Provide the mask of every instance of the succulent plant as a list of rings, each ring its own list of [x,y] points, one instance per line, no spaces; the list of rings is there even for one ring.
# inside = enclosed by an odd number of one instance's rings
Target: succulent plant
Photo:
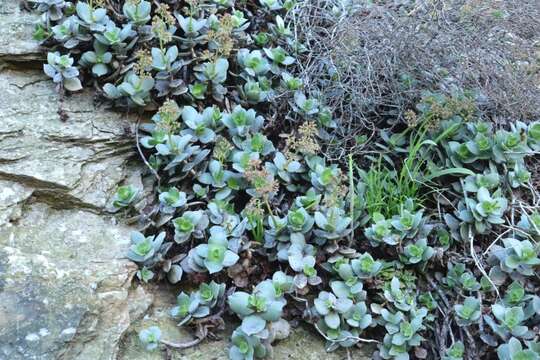
[[[400,312],[393,313],[384,308],[380,311],[387,333],[384,338],[382,346],[379,347],[379,352],[382,358],[387,359],[404,359],[408,358],[408,352],[410,348],[419,345],[424,338],[417,333],[424,329],[423,321],[427,314],[425,307],[417,310],[411,309],[408,317]]]
[[[523,214],[517,225],[521,230],[530,235],[534,238],[540,237],[540,212],[535,211],[530,214]]]
[[[287,184],[291,184],[298,174],[304,172],[305,168],[300,162],[296,160],[288,161],[284,154],[280,152],[276,152],[274,155],[274,158],[272,162],[267,162],[265,166],[272,174],[280,179]]]
[[[167,52],[163,52],[160,50],[153,52],[153,69],[160,70],[154,75],[155,83],[154,87],[158,92],[156,97],[162,97],[172,95],[182,95],[187,93],[190,87],[185,84],[182,74],[182,70],[185,68],[186,62],[182,60],[176,60],[177,52],[175,45],[167,50]],[[205,87],[204,92],[207,91]]]
[[[237,54],[237,60],[240,65],[246,73],[249,76],[253,77],[266,74],[271,68],[262,51],[258,50],[249,50],[244,48],[239,50]]]
[[[264,51],[268,58],[272,60],[275,65],[280,65],[285,66],[293,64],[296,60],[288,54],[284,49],[280,47],[274,48],[264,48]],[[281,72],[274,66],[273,71],[276,73]]]
[[[528,240],[522,240],[522,241],[512,238],[507,238],[502,240],[504,247],[497,245],[493,245],[491,252],[491,261],[498,264],[501,270],[507,273],[518,273],[525,276],[534,276],[534,268],[540,265],[539,250],[538,245],[535,245]]]
[[[491,171],[483,174],[469,175],[464,180],[464,191],[472,193],[476,193],[480,188],[484,188],[491,191],[496,189],[500,184],[500,178],[499,174],[495,171]]]
[[[208,284],[204,283],[201,284],[197,293],[200,299],[200,303],[208,306],[211,308],[215,307],[219,300],[224,296],[226,288],[226,284],[218,284],[213,281]]]
[[[144,282],[147,283],[154,278],[155,274],[154,272],[144,266],[139,270],[138,270],[136,274],[139,279]]]
[[[385,286],[384,295],[385,299],[392,303],[396,308],[402,311],[410,311],[414,304],[414,298],[405,288],[405,292],[402,288],[402,284],[398,278],[394,276],[391,280],[390,283]]]
[[[88,28],[92,31],[103,32],[109,29],[114,26],[114,23],[109,21],[109,17],[107,15],[107,10],[104,8],[94,8],[89,4],[81,1],[76,3],[76,11],[77,15],[80,19],[82,25]]]
[[[282,86],[288,90],[291,91],[296,91],[301,89],[303,85],[302,79],[292,76],[290,73],[284,72],[281,73],[282,81]]]
[[[371,314],[368,313],[367,307],[364,302],[360,302],[353,305],[350,310],[346,313],[344,315],[345,320],[349,326],[362,330],[368,328],[372,323],[372,319]]]
[[[405,320],[405,316],[403,312],[399,311],[392,312],[389,310],[377,304],[371,304],[371,308],[373,312],[380,315],[382,319],[385,329],[388,334],[394,334],[398,332],[400,323]]]
[[[492,152],[493,142],[491,134],[487,134],[480,132],[475,135],[474,139],[467,141],[466,145],[469,151],[473,154],[479,159],[490,159],[492,156]]]
[[[273,274],[272,278],[272,282],[276,293],[276,296],[279,297],[286,293],[292,292],[293,288],[293,277],[288,275],[282,271],[278,271]]]
[[[506,290],[504,297],[504,303],[509,306],[522,304],[521,303],[525,300],[525,289],[519,282],[515,281],[510,284]]]
[[[316,211],[314,215],[314,219],[317,227],[314,231],[315,235],[324,242],[331,240],[342,238],[348,235],[351,230],[349,226],[352,220],[351,218],[345,215],[345,211],[341,208],[337,207],[331,207],[324,210],[324,212]]]
[[[251,153],[255,152],[263,156],[267,156],[274,152],[275,150],[273,143],[265,136],[259,132],[258,132],[236,144],[239,148],[247,152]]]
[[[406,245],[404,248],[403,254],[400,254],[401,261],[405,264],[413,264],[424,263],[430,259],[434,254],[435,252],[433,248],[427,245],[427,239],[423,238],[413,243]]]
[[[47,56],[47,64],[43,65],[44,72],[53,79],[53,82],[62,84],[64,88],[70,91],[78,91],[82,89],[81,83],[78,77],[79,71],[76,67],[72,66],[75,60],[68,55],[62,55],[58,52],[49,52]]]
[[[229,358],[232,360],[249,360],[266,357],[267,353],[266,347],[261,343],[261,339],[255,335],[249,335],[244,332],[240,327],[233,332],[231,339],[232,345],[229,351]]]
[[[421,210],[413,213],[411,210],[413,207],[412,199],[408,199],[401,210],[400,214],[392,217],[391,224],[401,239],[410,238],[414,238],[418,235],[419,231],[423,230],[424,224],[423,213]]]
[[[177,60],[179,53],[177,46],[172,46],[167,49],[153,48],[151,49],[152,61],[152,68],[158,71],[169,72],[174,72],[178,70],[182,66],[182,62]]]
[[[37,11],[44,14],[44,22],[48,24],[52,21],[57,21],[61,20],[64,15],[64,10],[67,6],[71,4],[71,3],[64,0],[32,0],[31,2],[37,5]]]
[[[121,28],[117,27],[114,22],[108,22],[103,33],[97,33],[94,35],[97,41],[103,44],[103,45],[110,46],[117,51],[121,51],[129,45],[125,42],[130,37],[134,37],[135,33],[132,29],[131,23]]]
[[[278,10],[282,9],[283,5],[281,1],[279,0],[259,0],[261,5],[262,5],[270,10]]]
[[[228,128],[229,135],[233,137],[237,136],[244,137],[251,133],[252,134],[256,133],[262,128],[264,119],[260,116],[257,116],[256,112],[252,109],[246,110],[239,105],[237,105],[230,114],[224,114],[222,120],[223,124]]]
[[[112,200],[113,207],[119,208],[126,207],[135,201],[139,193],[139,191],[135,186],[131,185],[127,185],[123,186],[120,186],[117,190]]]
[[[316,248],[312,245],[306,244],[304,238],[301,233],[295,233],[299,236],[291,237],[291,243],[287,251],[288,261],[291,268],[297,273],[293,281],[296,288],[301,289],[305,288],[307,284],[314,286],[320,284],[322,280],[317,274],[315,268],[316,258],[315,260]]]
[[[412,318],[411,322],[405,321],[401,322],[399,326],[399,333],[394,334],[392,337],[392,345],[400,346],[408,342],[410,346],[411,345],[419,344],[421,337],[416,333],[420,330],[423,329],[421,317],[417,317],[413,319]]]
[[[512,188],[517,188],[521,186],[526,186],[531,178],[531,173],[527,169],[523,163],[517,162],[514,165],[514,169],[508,172],[508,182]]]
[[[443,360],[462,360],[464,355],[465,348],[462,342],[461,341],[457,341],[449,347],[446,351],[445,356],[443,356]]]
[[[152,4],[148,1],[143,0],[138,2],[125,2],[122,8],[123,13],[128,19],[132,23],[139,26],[144,25],[150,21],[151,5]]]
[[[524,138],[517,130],[511,131],[501,130],[496,131],[495,138],[495,145],[493,149],[494,160],[498,163],[521,161],[530,150],[527,145],[526,136]]]
[[[326,347],[327,351],[333,351],[340,347],[348,348],[352,347],[359,342],[358,338],[361,330],[345,325],[347,328],[343,328],[333,329],[328,327],[325,322],[324,319],[320,319],[317,323],[317,328],[322,335],[326,338]]]
[[[275,18],[275,24],[270,24],[270,27],[273,33],[281,37],[285,37],[285,38],[292,35],[292,31],[291,30],[285,23],[284,19],[279,15],[278,14]]]
[[[166,234],[162,232],[156,236],[145,236],[139,232],[131,232],[131,240],[132,244],[127,255],[129,259],[144,265],[152,264],[156,258],[165,253],[164,249],[168,249],[168,245],[163,243]]]
[[[112,99],[128,98],[128,105],[135,104],[133,105],[145,106],[148,101],[149,103],[150,96],[150,92],[154,86],[155,82],[153,78],[139,76],[133,72],[129,72],[125,77],[123,82],[118,86],[108,83],[104,85],[103,90],[106,96]]]
[[[204,83],[196,83],[198,82],[189,85],[189,91],[192,96],[196,99],[203,100],[208,89],[208,86]]]
[[[465,199],[465,203],[460,203],[458,206],[458,218],[467,223],[473,224],[477,233],[483,234],[490,229],[492,224],[500,224],[505,221],[502,217],[508,206],[508,202],[501,194],[500,190],[495,191],[491,196],[489,192],[486,188],[479,188],[478,190],[476,199],[470,197]]]
[[[179,14],[175,14],[176,19],[177,18],[179,26],[183,31],[187,37],[192,38],[196,37],[207,24],[207,21],[204,19],[195,19],[192,17],[185,17]]]
[[[467,143],[462,143],[455,141],[450,141],[448,144],[448,150],[450,159],[455,167],[460,167],[466,164],[474,163],[478,158],[470,149]]]
[[[224,189],[215,197],[219,200],[223,199],[230,194],[232,189],[225,186],[229,183],[227,182],[234,177],[234,173],[228,170],[224,170],[223,164],[216,160],[210,160],[208,167],[208,172],[202,173],[198,179],[202,184],[209,185],[217,189]]]
[[[262,102],[270,101],[274,93],[272,89],[267,86],[266,79],[261,77],[259,81],[248,79],[245,84],[243,84],[239,91],[242,97],[247,103],[252,104],[256,104]]]
[[[372,217],[373,224],[369,228],[365,229],[364,234],[370,242],[372,246],[378,246],[383,243],[390,245],[397,245],[400,239],[398,235],[392,232],[392,226],[391,221],[386,219],[381,213],[374,213]]]
[[[156,349],[159,345],[161,338],[161,331],[159,327],[155,326],[153,326],[144,329],[139,332],[139,338],[141,342],[145,345],[146,350],[152,350]]]
[[[376,276],[383,267],[383,263],[380,261],[374,260],[370,253],[359,254],[361,255],[358,258],[351,260],[351,267],[355,274],[358,278],[363,279],[372,278]]]
[[[231,209],[231,205],[228,201],[224,200],[215,199],[209,203],[207,208],[207,212],[209,216],[210,220],[213,224],[220,224],[224,223],[226,218],[233,212]]]
[[[212,62],[207,62],[197,66],[193,69],[196,71],[195,75],[198,80],[202,82],[207,82],[211,83],[212,87],[213,95],[218,101],[222,99],[224,94],[226,93],[226,88],[221,85],[227,78],[227,73],[229,65],[228,59],[220,58]]]
[[[204,317],[209,315],[209,307],[200,307],[199,298],[193,293],[189,295],[182,292],[177,296],[177,305],[173,307],[170,311],[171,315],[175,318],[180,318],[179,326],[186,324],[193,318]]]
[[[158,155],[167,156],[174,156],[174,159],[169,162],[168,167],[170,168],[172,164],[176,164],[188,158],[192,153],[188,147],[188,145],[192,140],[192,136],[187,134],[182,136],[178,135],[170,135],[166,137],[163,143],[156,144],[155,148],[156,148]]]
[[[281,218],[277,216],[270,216],[268,219],[268,228],[265,229],[265,235],[264,233],[265,241],[265,247],[272,248],[276,246],[278,242],[287,242],[291,239],[287,231],[287,221],[286,217]]]
[[[150,123],[141,122],[140,152],[149,168],[144,184],[155,180],[157,199],[139,199],[140,188],[121,186],[111,202],[119,209],[138,201],[134,209],[159,233],[153,237],[134,232],[127,256],[140,266],[136,276],[144,282],[166,278],[173,284],[185,281],[201,285],[194,291],[179,294],[171,314],[180,325],[191,324],[201,331],[221,323],[226,304],[243,322],[233,333],[229,356],[233,359],[260,359],[272,354],[271,344],[284,320],[286,296],[309,304],[302,316],[295,305],[286,311],[288,317],[310,321],[326,340],[326,348],[351,347],[368,338],[379,341],[377,358],[392,359],[424,358],[433,355],[420,343],[442,325],[467,326],[467,346],[474,346],[478,355],[491,357],[499,341],[509,341],[498,348],[503,359],[539,358],[540,344],[522,341],[533,339],[540,316],[540,297],[535,294],[539,261],[540,219],[528,194],[532,170],[529,159],[540,150],[540,123],[516,121],[496,128],[476,106],[484,95],[451,88],[448,94],[426,93],[415,112],[406,112],[407,127],[392,124],[371,137],[351,131],[344,155],[350,150],[349,160],[326,158],[326,145],[334,146],[347,122],[336,103],[306,84],[329,79],[300,79],[295,57],[307,51],[289,22],[299,16],[293,0],[261,0],[257,2],[214,0],[200,4],[170,0],[128,0],[119,5],[104,1],[31,0],[43,14],[34,34],[51,51],[44,71],[68,92],[83,88],[79,79],[103,92],[113,105],[143,113],[159,106]],[[341,21],[357,7],[348,1],[320,3],[321,19]],[[453,360],[475,353],[449,335],[440,344],[453,343],[440,357]],[[147,331],[140,339],[151,350],[163,342],[158,331]],[[476,254],[489,254],[488,260],[481,258],[471,260],[469,245]],[[402,74],[403,86],[411,85],[412,74]],[[360,169],[366,160],[374,163],[369,173]],[[232,285],[252,292],[229,290],[226,296],[226,287]],[[449,323],[441,320],[443,312],[453,316]],[[337,71],[333,64],[326,64],[329,75]],[[514,238],[502,240],[501,228]],[[447,274],[435,260],[448,264]],[[254,283],[263,274],[272,278]],[[366,158],[352,156],[365,150]],[[373,149],[380,153],[378,164]]]
[[[159,196],[160,203],[163,205],[161,211],[166,214],[171,214],[175,212],[177,208],[183,207],[187,202],[186,193],[180,191],[174,187],[170,187],[167,191],[162,192]]]
[[[287,227],[291,233],[298,233],[305,234],[309,232],[312,228],[315,222],[313,218],[304,208],[300,207],[301,208],[293,209],[289,210],[287,217]]]
[[[500,360],[536,360],[540,359],[538,352],[531,349],[523,349],[521,342],[517,339],[512,337],[508,342],[508,343],[500,345],[497,349],[497,355]]]
[[[198,290],[188,295],[183,292],[180,293],[177,298],[177,304],[170,311],[172,317],[180,319],[179,326],[187,324],[194,318],[203,318],[209,316],[214,308],[224,297],[226,288],[225,284],[218,284],[213,281],[208,284],[204,283],[200,284]]]
[[[473,297],[466,297],[463,304],[458,304],[454,305],[454,310],[456,314],[456,323],[460,326],[468,326],[479,321],[481,316],[481,305],[479,300]]]
[[[70,16],[62,21],[62,22],[56,25],[51,28],[53,39],[62,44],[66,49],[70,49],[74,48],[79,45],[80,41],[87,41],[91,39],[91,36],[81,31],[78,19],[76,16]]]
[[[231,158],[232,164],[233,169],[240,173],[244,173],[251,165],[250,164],[254,161],[259,160],[260,156],[259,153],[246,151],[233,151]]]
[[[286,303],[285,299],[281,296],[279,296],[271,280],[264,280],[256,286],[252,294],[244,292],[235,292],[228,297],[228,302],[230,309],[242,319],[241,329],[245,334],[250,335],[256,334],[263,330],[266,326],[267,322],[273,322],[279,320],[282,314],[282,310]]]
[[[185,106],[182,111],[182,119],[184,123],[188,128],[181,133],[191,135],[194,141],[199,141],[204,144],[210,143],[215,140],[216,136],[215,132],[211,129],[215,126],[215,118],[221,118],[220,114],[216,115],[215,112],[219,111],[212,107],[206,108],[201,115],[191,106]]]
[[[520,338],[524,337],[530,332],[527,326],[523,325],[525,318],[525,314],[522,308],[518,306],[514,307],[506,307],[501,304],[495,304],[491,306],[491,311],[495,318],[498,322],[494,321],[490,316],[484,314],[484,319],[488,325],[492,328],[492,330],[504,340],[508,339],[512,336]]]
[[[232,17],[231,17],[233,25],[236,31],[239,32],[246,30],[249,26],[249,21],[245,18],[245,14],[240,10],[234,10],[232,13]]]
[[[176,218],[172,221],[175,228],[175,234],[174,238],[175,242],[180,244],[185,242],[189,240],[192,235],[196,238],[200,238],[204,237],[204,231],[207,227],[209,223],[208,217],[203,210],[198,210],[196,211],[187,211],[183,213],[181,217]]]
[[[295,206],[304,208],[310,211],[314,211],[318,209],[322,198],[322,194],[320,194],[312,188],[303,193],[305,194],[295,198]]]
[[[340,278],[345,281],[341,281],[335,280],[330,282],[330,287],[332,291],[337,297],[344,298],[348,298],[356,302],[366,301],[366,293],[363,282],[358,279],[354,274],[349,264],[345,263],[338,266],[338,274]]]
[[[341,175],[340,169],[334,164],[330,166],[326,166],[325,160],[317,156],[309,157],[306,160],[306,161],[310,169],[309,174],[312,186],[317,190],[321,192],[328,192],[332,190],[339,184],[339,180]]]
[[[104,45],[97,41],[93,42],[94,51],[88,51],[82,54],[80,61],[81,66],[90,67],[93,74],[99,77],[107,74],[110,70],[109,64],[112,62],[113,57],[112,53],[107,51],[109,49]]]
[[[324,318],[325,325],[332,329],[338,329],[342,321],[341,316],[349,312],[353,307],[353,301],[347,298],[338,298],[332,293],[324,291],[321,291],[318,296],[314,301],[314,308],[317,314]]]
[[[299,113],[306,117],[317,114],[319,111],[319,102],[315,99],[311,98],[307,98],[305,94],[301,91],[296,91],[294,94],[294,110]]]
[[[531,122],[528,126],[527,130],[528,138],[528,144],[531,149],[536,152],[540,151],[540,122],[536,121],[537,122]]]
[[[210,237],[207,244],[201,244],[192,249],[189,254],[190,266],[193,269],[201,272],[206,270],[211,274],[221,271],[223,268],[232,266],[238,261],[239,257],[236,253],[228,249],[229,242],[228,241],[225,229],[219,226],[214,226],[210,228]]]
[[[455,264],[450,263],[448,266],[449,268],[446,279],[445,278],[447,285],[451,288],[460,288],[466,291],[476,291],[480,289],[481,285],[477,280],[475,276],[471,272],[466,269],[465,265],[461,263]]]
[[[336,128],[337,124],[333,117],[333,112],[330,107],[326,106],[320,106],[317,115],[317,123],[324,128]]]

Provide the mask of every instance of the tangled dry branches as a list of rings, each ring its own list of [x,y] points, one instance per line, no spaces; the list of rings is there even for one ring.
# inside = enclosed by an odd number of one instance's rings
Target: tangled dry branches
[[[293,15],[297,34],[308,49],[300,60],[302,75],[312,95],[318,96],[327,104],[336,110],[340,125],[334,132],[330,142],[329,155],[336,159],[349,152],[358,153],[363,145],[356,142],[358,134],[372,134],[374,129],[395,124],[403,119],[405,112],[413,107],[424,90],[450,92],[454,89],[475,91],[485,114],[496,123],[503,123],[510,119],[533,120],[540,115],[540,74],[539,70],[540,22],[540,9],[534,0],[497,1],[487,0],[420,0],[416,1],[312,0],[301,5]]]

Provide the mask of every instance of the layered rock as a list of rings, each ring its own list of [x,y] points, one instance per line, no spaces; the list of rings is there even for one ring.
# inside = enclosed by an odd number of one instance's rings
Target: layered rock
[[[34,25],[38,19],[37,15],[25,11],[21,8],[22,2],[15,0],[0,0],[0,22],[1,26],[0,39],[0,60],[11,60],[20,62],[24,61],[40,59],[44,58],[43,53],[40,51],[38,43],[32,39]]]
[[[128,299],[136,266],[125,258],[131,229],[119,223],[105,210],[116,188],[132,171],[127,169],[129,160],[135,155],[132,136],[126,134],[134,125],[133,119],[95,106],[90,93],[83,93],[60,100],[52,83],[38,71],[14,70],[5,67],[0,74],[0,83],[4,84],[0,105],[0,245],[0,359],[116,359],[119,341],[131,322]]]
[[[135,291],[131,282],[137,267],[125,258],[131,228],[118,222],[106,209],[117,186],[127,177],[137,173],[128,167],[129,160],[135,155],[132,136],[128,134],[134,126],[134,118],[109,111],[95,105],[90,91],[61,99],[57,93],[54,85],[41,71],[28,69],[28,61],[44,58],[37,43],[30,38],[37,15],[20,10],[18,1],[0,0],[0,25],[3,30],[0,39],[0,82],[2,90],[0,103],[0,359],[116,359],[120,340],[134,319],[129,310],[134,306],[143,307],[138,316],[150,305],[148,298],[134,297]]]

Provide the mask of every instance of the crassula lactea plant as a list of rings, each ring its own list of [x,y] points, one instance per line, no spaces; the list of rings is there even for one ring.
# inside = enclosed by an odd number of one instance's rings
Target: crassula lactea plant
[[[263,358],[272,354],[272,343],[288,335],[287,319],[305,320],[326,340],[326,350],[361,347],[366,342],[376,343],[374,357],[386,359],[433,358],[451,359],[474,358],[486,353],[505,359],[538,359],[539,348],[534,335],[540,323],[540,298],[534,293],[538,288],[540,220],[536,206],[517,206],[516,191],[529,192],[533,173],[526,162],[540,150],[540,124],[517,122],[498,128],[485,121],[467,94],[427,93],[409,117],[410,123],[381,131],[381,141],[373,146],[392,167],[375,183],[357,171],[365,159],[348,158],[348,165],[325,158],[320,139],[329,140],[327,129],[338,126],[339,119],[325,103],[325,99],[307,91],[295,65],[302,56],[301,36],[295,36],[288,14],[295,9],[295,1],[267,0],[244,2],[229,0],[198,2],[130,0],[124,2],[94,1],[30,0],[43,17],[34,34],[50,51],[43,69],[62,92],[75,92],[93,86],[112,106],[135,111],[152,111],[154,115],[135,129],[138,151],[144,161],[155,197],[130,184],[122,185],[111,199],[111,210],[125,215],[132,206],[139,211],[142,232],[133,232],[127,257],[139,265],[138,278],[144,282],[163,279],[184,286],[169,314],[179,325],[193,327],[202,337],[218,328],[226,311],[238,318],[239,326],[233,331],[228,355],[232,360]],[[164,340],[159,327],[142,328],[139,339],[149,351],[174,343]],[[373,199],[377,190],[397,196],[392,208]],[[329,1],[328,19],[335,17],[347,4]],[[403,185],[417,184],[416,193]]]

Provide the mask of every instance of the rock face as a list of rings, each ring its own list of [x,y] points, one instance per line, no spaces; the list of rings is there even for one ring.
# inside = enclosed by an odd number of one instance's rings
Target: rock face
[[[0,360],[36,359],[93,360],[163,359],[166,354],[159,351],[149,353],[143,350],[137,339],[138,329],[159,323],[167,339],[180,342],[192,339],[188,331],[177,327],[167,314],[178,289],[160,288],[145,289],[132,280],[137,269],[135,264],[125,259],[131,227],[124,225],[107,210],[116,187],[124,182],[140,181],[141,169],[130,160],[137,157],[132,132],[136,117],[116,113],[95,105],[90,91],[60,99],[51,81],[38,70],[29,69],[29,61],[44,58],[37,43],[30,39],[37,16],[20,10],[17,0],[0,0],[0,87],[2,91],[0,100]],[[324,358],[334,360],[347,358],[343,351],[327,355],[320,338],[305,330],[294,330],[292,337],[276,345],[274,358],[297,360]],[[169,353],[171,359],[227,359],[228,333],[222,333],[223,340],[205,342],[195,348]],[[369,358],[357,349],[350,353],[353,359]]]
[[[92,93],[88,92],[60,99],[51,81],[38,70],[26,69],[27,61],[43,57],[36,42],[30,39],[36,16],[19,10],[18,1],[0,0],[0,62],[0,81],[2,92],[0,102],[0,359],[116,359],[120,340],[132,322],[131,308],[138,305],[140,317],[150,304],[149,296],[131,286],[137,267],[125,258],[131,228],[118,222],[106,209],[117,186],[127,177],[138,172],[128,167],[128,161],[135,155],[132,136],[125,134],[134,126],[134,119],[94,106]]]
[[[133,264],[121,258],[127,244],[128,228],[112,224],[111,220],[83,210],[55,210],[45,204],[29,199],[24,205],[20,216],[10,225],[4,226],[0,231],[0,323],[0,359],[46,359],[58,357],[68,359],[114,359],[119,339],[130,324],[128,304],[128,293],[132,277],[136,268]]]
[[[0,83],[7,85],[0,100],[0,115],[2,119],[0,126],[0,177],[7,179],[14,179],[19,183],[35,189],[36,195],[44,199],[50,198],[51,203],[57,204],[60,197],[62,207],[75,206],[98,210],[104,207],[111,192],[125,175],[124,166],[127,158],[133,155],[133,139],[125,134],[125,129],[129,129],[133,123],[117,114],[109,111],[98,111],[92,103],[92,96],[88,93],[74,95],[60,102],[49,79],[38,72],[5,70],[0,75]]]
[[[34,60],[44,58],[43,53],[40,52],[38,44],[32,39],[34,25],[37,19],[37,15],[26,12],[22,10],[19,1],[13,0],[0,0],[0,22],[1,26],[0,35],[0,59],[9,59],[15,61],[21,61]]]
[[[133,141],[124,131],[133,126],[133,120],[93,106],[91,94],[85,93],[60,100],[51,82],[37,71],[4,69],[0,74],[3,92],[0,102],[0,240],[0,359],[116,359],[119,340],[130,325],[129,302],[131,282],[137,266],[125,259],[131,228],[118,223],[105,209],[118,184],[134,172],[127,167],[129,159],[134,156]]]

